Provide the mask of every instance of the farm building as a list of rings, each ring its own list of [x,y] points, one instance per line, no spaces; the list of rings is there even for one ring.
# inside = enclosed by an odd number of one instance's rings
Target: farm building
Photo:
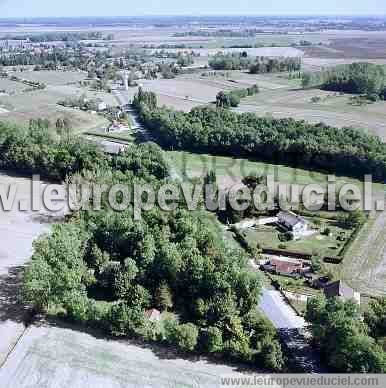
[[[262,265],[262,269],[268,272],[284,275],[300,275],[309,270],[309,266],[305,266],[303,261],[301,260],[284,257],[278,257],[274,256],[269,261]]]
[[[334,282],[327,285],[324,289],[324,293],[327,298],[329,298],[336,297],[345,301],[349,300],[353,300],[359,304],[360,304],[360,293],[355,291],[340,280],[335,282]]]

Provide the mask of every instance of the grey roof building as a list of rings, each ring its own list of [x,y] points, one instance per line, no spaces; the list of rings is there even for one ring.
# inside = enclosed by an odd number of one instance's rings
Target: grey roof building
[[[341,299],[344,300],[353,300],[360,304],[360,293],[356,292],[350,287],[340,280],[329,284],[325,286],[324,291],[325,296],[328,298],[336,297]]]

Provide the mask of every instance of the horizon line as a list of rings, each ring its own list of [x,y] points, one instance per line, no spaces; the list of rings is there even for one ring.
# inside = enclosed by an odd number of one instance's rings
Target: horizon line
[[[37,19],[73,19],[92,18],[96,19],[107,18],[116,19],[129,18],[166,17],[189,17],[193,18],[198,17],[245,17],[249,18],[258,17],[362,17],[380,17],[378,18],[386,17],[386,13],[382,15],[370,13],[322,13],[318,14],[308,13],[294,13],[252,14],[187,14],[180,13],[176,14],[149,14],[127,15],[120,16],[116,15],[92,15],[70,16],[58,16],[54,15],[48,16],[18,16],[0,17],[0,20]]]

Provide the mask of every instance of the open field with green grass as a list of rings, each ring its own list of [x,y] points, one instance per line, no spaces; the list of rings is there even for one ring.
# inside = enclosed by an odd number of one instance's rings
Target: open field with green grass
[[[45,388],[68,387],[74,388],[95,387],[116,388],[123,387],[127,388],[144,387],[173,388],[220,388],[220,377],[226,375],[242,376],[244,372],[237,366],[227,366],[195,357],[185,358],[169,349],[138,345],[122,340],[111,340],[102,337],[98,334],[94,335],[79,331],[75,328],[65,327],[57,326],[32,326],[27,331],[0,372],[0,380],[4,387],[12,386],[20,388],[35,387]]]
[[[204,154],[197,154],[181,151],[166,151],[166,156],[170,164],[176,171],[180,177],[187,179],[204,178],[208,171],[214,171],[217,176],[218,185],[225,187],[239,183],[245,177],[252,175],[257,175],[261,176],[272,175],[276,182],[291,184],[296,184],[301,186],[312,183],[316,183],[324,187],[327,185],[327,175],[323,173],[280,165],[244,159],[221,156],[216,156]],[[344,177],[337,177],[337,188],[347,183],[356,183],[360,189],[364,185],[359,181],[352,178]],[[374,192],[384,193],[384,184],[373,183],[373,188]]]
[[[301,278],[297,279],[273,274],[269,274],[269,276],[272,280],[276,281],[287,291],[296,293],[300,293],[304,295],[308,295],[313,296],[319,295],[322,291],[312,288],[305,284],[305,279]]]

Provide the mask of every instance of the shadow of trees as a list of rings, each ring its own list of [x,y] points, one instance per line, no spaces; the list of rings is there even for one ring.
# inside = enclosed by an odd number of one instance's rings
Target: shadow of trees
[[[23,266],[17,266],[9,269],[8,273],[0,275],[0,323],[9,320],[19,323],[27,324],[30,319],[31,309],[22,302],[22,279],[24,268]]]

